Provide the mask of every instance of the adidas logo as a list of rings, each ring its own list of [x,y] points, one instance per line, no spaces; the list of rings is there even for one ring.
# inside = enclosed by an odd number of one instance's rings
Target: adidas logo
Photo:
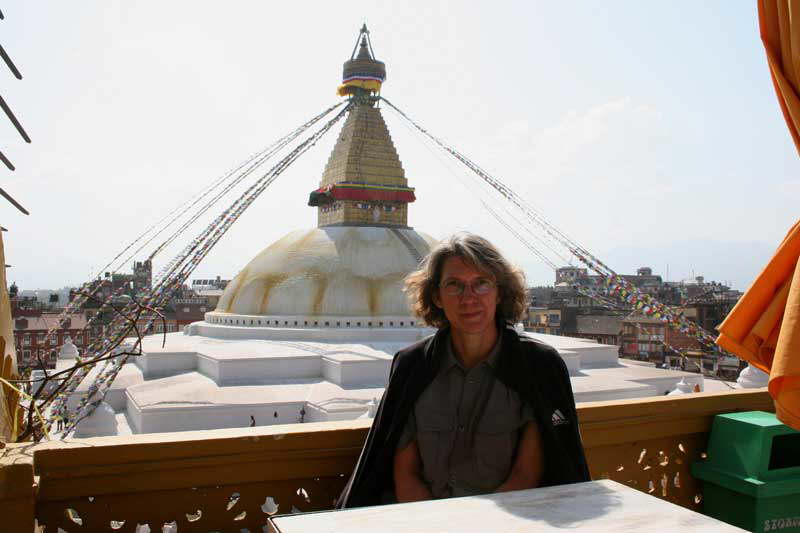
[[[556,409],[552,415],[552,422],[553,426],[557,426],[562,425],[569,424],[569,422],[563,415],[559,409]]]

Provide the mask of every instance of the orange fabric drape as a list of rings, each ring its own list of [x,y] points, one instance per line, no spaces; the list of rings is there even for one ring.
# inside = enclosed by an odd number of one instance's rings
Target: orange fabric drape
[[[800,153],[800,0],[758,0],[760,35],[766,51],[771,76],[781,109],[784,115],[791,135]]]
[[[800,221],[789,232],[768,264],[719,328],[720,335],[716,342],[722,347],[770,374],[769,391],[775,402],[777,418],[800,431],[800,262]],[[766,53],[771,76],[782,112],[797,149],[800,154],[800,16],[800,0],[758,0],[759,25],[761,37]]]
[[[800,220],[789,232],[768,264],[733,309],[719,328],[718,345],[770,374],[769,391],[775,402],[777,417],[784,423],[800,431],[800,261]]]

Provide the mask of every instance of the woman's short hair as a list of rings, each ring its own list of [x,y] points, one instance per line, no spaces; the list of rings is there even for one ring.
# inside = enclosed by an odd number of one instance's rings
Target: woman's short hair
[[[405,288],[414,314],[430,326],[440,328],[449,324],[444,311],[434,304],[434,295],[438,292],[444,263],[451,257],[458,257],[468,264],[493,277],[498,287],[500,300],[496,312],[506,321],[515,322],[523,315],[527,306],[526,288],[524,275],[520,269],[512,264],[487,240],[477,235],[462,231],[444,240],[432,250],[422,262],[419,269],[408,275],[405,280]]]

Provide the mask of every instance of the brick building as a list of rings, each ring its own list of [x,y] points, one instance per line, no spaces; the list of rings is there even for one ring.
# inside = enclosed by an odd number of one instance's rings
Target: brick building
[[[182,330],[183,327],[191,323],[204,320],[206,312],[214,310],[209,304],[207,299],[202,297],[196,298],[186,298],[173,300],[172,306],[174,309],[176,325],[178,330]]]
[[[46,340],[46,335],[50,329],[58,325],[59,313],[41,313],[37,315],[32,313],[25,313],[14,318],[14,338],[20,369],[41,367],[39,357],[48,369],[54,368],[58,352],[68,334],[80,351],[90,342],[89,332],[85,330],[87,319],[83,313],[70,315],[65,324],[55,332],[55,338],[50,341]]]
[[[687,354],[693,354],[698,358],[702,358],[703,348],[697,340],[684,334],[677,330],[668,326],[661,320],[654,318],[650,318],[640,314],[631,314],[623,320],[622,348],[621,353],[624,357],[649,361],[661,365],[665,364],[672,367],[681,366],[681,359],[679,355],[666,348],[665,344]],[[684,313],[690,320],[694,320],[689,309],[683,309]]]

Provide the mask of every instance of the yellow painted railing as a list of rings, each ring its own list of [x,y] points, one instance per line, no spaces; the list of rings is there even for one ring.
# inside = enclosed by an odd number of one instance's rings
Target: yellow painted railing
[[[35,519],[49,531],[135,531],[138,524],[149,524],[151,531],[160,531],[164,524],[175,523],[178,531],[260,531],[271,513],[330,509],[354,465],[371,421],[355,421],[99,438],[32,445],[10,445],[0,451],[0,531],[33,531]],[[750,410],[773,410],[771,399],[763,389],[579,404],[581,430],[593,478],[610,478],[692,509],[702,508],[702,489],[690,475],[690,464],[702,458],[714,414]]]

